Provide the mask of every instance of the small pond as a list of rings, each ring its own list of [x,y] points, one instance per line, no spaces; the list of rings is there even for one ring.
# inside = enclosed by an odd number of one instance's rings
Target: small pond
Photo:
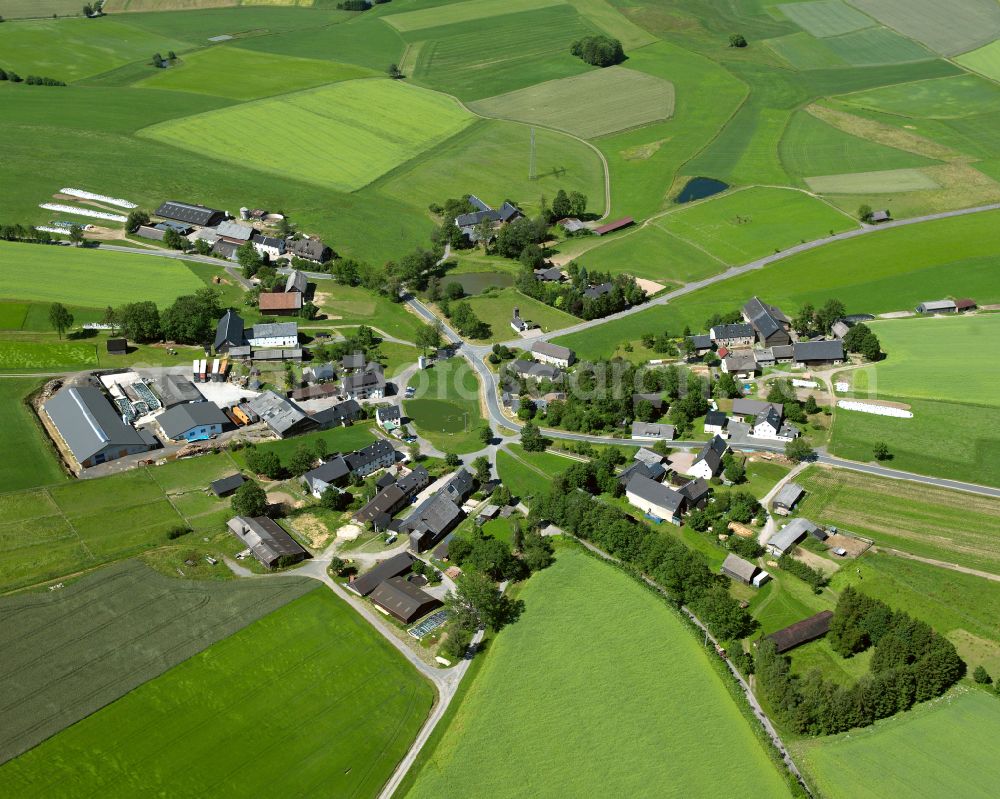
[[[729,185],[716,179],[703,177],[696,177],[687,182],[675,200],[676,203],[686,203],[691,201],[705,198],[722,192],[729,188]]]
[[[504,288],[514,285],[514,276],[505,272],[476,272],[445,276],[441,284],[446,285],[451,282],[461,283],[464,293],[468,295],[476,295],[491,287]]]

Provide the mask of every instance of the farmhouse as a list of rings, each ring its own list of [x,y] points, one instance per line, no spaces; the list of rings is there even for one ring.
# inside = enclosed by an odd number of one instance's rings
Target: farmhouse
[[[957,311],[957,306],[955,302],[951,300],[939,300],[935,301],[926,301],[919,304],[916,308],[916,313],[927,314],[932,314],[953,313]]]
[[[349,371],[361,369],[365,369],[366,361],[365,354],[362,352],[356,352],[350,354],[344,355],[341,360],[341,368],[344,370]]]
[[[654,464],[645,463],[640,461],[635,461],[618,474],[618,482],[622,485],[626,487],[634,476],[639,475],[651,480],[658,482],[662,481],[666,474],[666,470],[663,465],[658,463]]]
[[[725,412],[718,410],[711,410],[706,415],[704,425],[704,432],[722,435],[728,423],[728,418]]]
[[[255,232],[253,227],[233,221],[226,221],[221,223],[216,227],[216,231],[221,240],[240,246],[250,240]]]
[[[277,323],[261,323],[250,328],[246,335],[247,343],[253,348],[294,348],[298,341],[298,328],[296,322],[281,322]]]
[[[230,241],[217,238],[212,247],[212,253],[228,260],[235,261],[238,259],[237,253],[239,245]]]
[[[317,383],[328,380],[332,380],[336,377],[334,365],[330,362],[325,363],[317,363],[303,369],[302,374],[303,380],[312,383]]]
[[[381,364],[374,362],[368,364],[364,370],[345,376],[343,380],[343,392],[348,398],[356,400],[361,399],[380,399],[385,397],[386,383]]]
[[[262,420],[266,423],[270,430],[281,438],[309,431],[317,428],[317,423],[293,403],[272,391],[268,390],[247,401],[249,408]]]
[[[389,442],[381,439],[361,449],[344,456],[350,472],[354,475],[363,477],[380,469],[389,467],[395,463],[396,451]]]
[[[758,341],[762,346],[769,347],[775,345],[786,345],[791,343],[791,338],[789,333],[790,325],[788,318],[779,308],[765,303],[755,296],[746,303],[741,311],[744,321],[751,325]]]
[[[286,251],[296,257],[318,263],[323,263],[330,260],[332,256],[332,250],[317,238],[287,238],[285,242]]]
[[[394,577],[381,583],[370,595],[371,602],[401,622],[408,624],[418,619],[442,606],[442,602],[401,577]]]
[[[707,505],[711,489],[708,483],[703,478],[696,478],[685,483],[677,489],[686,499],[688,508],[695,508],[702,509]]]
[[[341,425],[346,426],[359,419],[363,416],[361,407],[356,400],[349,399],[330,407],[312,414],[313,419],[322,430]]]
[[[254,230],[250,240],[258,254],[262,256],[266,256],[272,260],[279,258],[285,254],[285,243],[284,239],[264,235]]]
[[[228,309],[218,322],[214,346],[215,353],[222,353],[229,352],[231,348],[243,346],[245,341],[244,330],[244,321],[234,310]]]
[[[793,359],[796,365],[800,367],[826,365],[836,365],[844,362],[844,350],[843,343],[840,339],[829,340],[801,342],[793,344]]]
[[[890,213],[887,209],[882,209],[873,211],[870,216],[870,222],[873,224],[878,224],[890,221],[891,218]]]
[[[457,471],[440,491],[457,504],[462,504],[472,492],[474,487],[474,481],[472,475],[463,468]]]
[[[398,406],[381,407],[376,410],[376,421],[379,427],[388,432],[398,429],[401,424],[401,412]]]
[[[631,426],[631,437],[634,439],[643,439],[656,440],[660,439],[669,440],[673,440],[675,436],[675,430],[674,426],[667,424],[656,424],[640,422],[633,422]]]
[[[736,323],[713,326],[710,330],[709,337],[716,345],[732,349],[752,346],[754,339],[754,329],[750,324]]]
[[[242,485],[247,481],[242,474],[237,473],[217,480],[210,483],[210,490],[218,497],[225,497],[231,495]]]
[[[582,296],[586,299],[595,300],[612,293],[614,287],[612,283],[607,282],[601,284],[589,287],[582,292]]]
[[[292,564],[305,559],[308,553],[279,525],[273,520],[267,517],[251,517],[237,516],[230,519],[227,526],[231,532],[249,548],[256,559],[268,569]]]
[[[730,553],[726,557],[720,569],[721,573],[746,585],[753,585],[759,588],[770,576],[767,572],[760,569],[757,565]]]
[[[227,216],[225,212],[199,205],[194,205],[177,201],[166,201],[156,210],[154,215],[163,219],[173,220],[203,227],[211,227],[223,221]]]
[[[772,403],[758,400],[744,399],[733,399],[732,408],[732,413],[737,416],[748,417],[756,417],[761,413],[769,409],[773,409],[780,413],[784,412],[783,406],[779,403]]]
[[[745,349],[744,351],[734,352],[724,358],[721,367],[723,372],[744,379],[751,377],[759,373],[760,370],[759,365],[754,353]]]
[[[772,509],[777,515],[787,516],[793,511],[795,506],[805,494],[804,489],[796,483],[790,481],[782,487],[775,496],[772,503]]]
[[[121,416],[99,389],[87,386],[66,388],[54,395],[43,405],[43,409],[65,444],[81,467],[86,468],[115,459],[147,451],[151,447],[136,430],[123,422]]]
[[[779,557],[788,553],[809,534],[819,531],[818,527],[807,519],[800,517],[793,520],[771,537],[767,543],[766,548],[769,552]]]
[[[693,477],[699,477],[705,480],[709,480],[718,475],[722,468],[722,459],[728,450],[728,446],[720,435],[716,435],[702,447],[692,465],[686,473]]]
[[[538,361],[551,364],[565,368],[567,368],[575,361],[575,354],[571,349],[544,341],[538,341],[533,344],[531,351],[533,357]]]
[[[354,514],[352,518],[360,524],[372,523],[376,528],[386,529],[393,515],[408,502],[420,490],[429,484],[429,474],[424,467],[417,467],[399,480],[393,481],[391,476],[387,472],[388,481],[372,500]]]
[[[576,233],[587,229],[585,224],[579,219],[575,217],[568,217],[557,221],[557,225],[561,227],[568,233]]]
[[[482,222],[488,222],[494,230],[499,227],[523,215],[514,205],[505,201],[499,209],[494,209],[474,195],[469,195],[468,201],[476,210],[458,215],[454,221],[456,226],[472,241],[478,241],[479,235],[477,228]]]
[[[296,314],[302,309],[302,294],[295,292],[261,292],[258,297],[258,305],[261,312],[267,314],[283,315],[288,314]]]
[[[314,497],[319,498],[330,487],[344,484],[350,474],[350,469],[343,456],[338,455],[302,475],[301,481]]]
[[[538,363],[534,361],[528,361],[521,359],[517,359],[510,364],[511,371],[520,378],[527,379],[556,381],[560,378],[562,374],[561,370],[551,365]]]
[[[526,320],[521,317],[519,312],[519,308],[516,305],[513,309],[512,317],[509,324],[514,332],[521,333],[534,328],[535,326],[530,320]]]
[[[766,636],[766,638],[774,642],[778,653],[784,653],[798,646],[822,637],[828,633],[833,612],[829,610],[825,610]]]
[[[800,432],[795,426],[783,421],[783,414],[773,407],[769,407],[759,413],[755,419],[750,433],[753,437],[787,442],[799,436]]]
[[[409,550],[416,552],[421,552],[433,546],[455,527],[462,518],[463,513],[459,504],[442,490],[424,501],[402,522],[401,531],[409,534]]]
[[[346,587],[360,596],[368,596],[380,584],[386,580],[403,575],[409,572],[416,559],[408,553],[402,552],[379,563],[369,571],[350,582]]]
[[[293,270],[289,274],[286,280],[284,291],[297,293],[301,295],[306,293],[308,286],[308,280],[305,273],[297,270]]]
[[[229,422],[228,418],[220,408],[211,402],[198,402],[175,405],[158,416],[157,421],[167,438],[174,440],[201,441],[218,435]]]
[[[686,501],[684,495],[662,484],[641,475],[634,475],[625,488],[626,497],[631,504],[648,515],[659,520],[667,520],[679,526]]]
[[[551,266],[546,268],[534,269],[534,276],[537,281],[544,282],[562,282],[565,276],[561,269],[555,266]]]
[[[314,385],[298,388],[287,392],[288,398],[297,401],[302,400],[328,398],[326,397],[335,396],[339,394],[339,387],[335,384],[324,384],[322,385]]]
[[[713,349],[713,342],[711,334],[700,334],[689,337],[693,354],[699,358],[709,352]]]
[[[655,412],[660,413],[664,411],[666,404],[661,394],[653,392],[654,393],[633,393],[632,398],[633,411],[643,402],[649,402]]]

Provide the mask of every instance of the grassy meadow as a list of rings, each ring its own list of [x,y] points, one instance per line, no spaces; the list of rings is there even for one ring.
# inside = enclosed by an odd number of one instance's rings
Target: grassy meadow
[[[337,284],[333,281],[319,281],[313,301],[322,309],[318,324],[323,328],[344,328],[344,334],[350,333],[349,328],[361,325],[366,325],[403,340],[412,340],[422,321],[413,313],[409,312],[404,304],[392,302],[386,298],[360,288]]]
[[[44,381],[32,378],[0,378],[0,402],[6,411],[3,416],[2,427],[5,446],[17,454],[17,458],[7,458],[0,462],[0,486],[5,491],[14,491],[58,482],[66,480],[66,475],[59,466],[54,449],[47,438],[32,408],[26,404],[26,397],[40,387]]]
[[[454,795],[453,786],[475,784],[477,794],[516,797],[586,795],[597,783],[611,795],[646,795],[654,784],[657,796],[698,796],[749,790],[772,796],[788,795],[788,789],[708,660],[711,656],[665,604],[618,571],[571,547],[560,547],[553,566],[531,578],[519,595],[526,607],[521,620],[498,635],[449,726],[419,772],[408,798]],[[649,723],[684,716],[685,724]],[[594,675],[614,672],[614,680],[594,679]]]
[[[247,792],[301,795],[332,791],[338,795],[375,796],[416,734],[433,702],[433,690],[383,638],[328,590],[319,587],[218,642],[0,768],[4,784],[20,796],[49,796],[71,781],[75,791],[87,791],[110,797],[152,792],[174,795],[197,793],[208,783],[218,796],[245,796]],[[242,748],[229,745],[234,740],[254,740],[268,751],[268,757],[248,758]],[[255,674],[268,689],[252,691],[236,674]],[[365,735],[359,735],[356,725],[359,718],[366,719]],[[224,714],[227,724],[214,723]]]
[[[960,64],[993,80],[1000,80],[1000,42],[994,41],[980,48],[959,56],[955,59]]]
[[[932,0],[851,0],[857,8],[906,36],[923,43],[940,54],[948,56],[971,50],[992,40],[1000,20],[1000,8],[987,0],[956,0],[944,6]]]
[[[525,501],[541,491],[547,490],[553,478],[571,466],[576,461],[552,452],[527,452],[518,444],[509,444],[498,452],[496,465],[498,476],[513,495]]]
[[[510,325],[514,306],[519,307],[521,319],[533,321],[542,331],[547,332],[578,323],[578,319],[572,315],[527,296],[513,288],[509,287],[504,289],[490,288],[482,293],[465,299],[479,318],[491,326],[492,335],[487,341],[494,342],[507,341],[516,336]]]
[[[7,761],[117,699],[175,665],[315,587],[314,582],[299,578],[263,581],[193,581],[164,577],[133,560],[90,573],[55,593],[17,595],[0,599],[6,622],[0,634],[7,668],[0,680],[8,704],[0,749],[0,761]],[[18,505],[7,506],[17,513]]]
[[[418,371],[409,382],[415,390],[414,398],[404,401],[403,411],[421,435],[442,451],[462,454],[479,450],[484,446],[480,438],[480,431],[484,425],[478,396],[479,382],[476,374],[464,359],[458,357],[445,361],[437,361],[431,369]]]

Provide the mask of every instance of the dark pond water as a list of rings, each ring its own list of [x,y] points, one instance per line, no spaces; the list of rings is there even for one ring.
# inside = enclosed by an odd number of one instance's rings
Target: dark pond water
[[[708,197],[726,190],[729,186],[725,183],[716,179],[701,177],[697,177],[689,180],[675,200],[676,203],[684,203]]]
[[[450,282],[457,282],[461,284],[465,293],[469,295],[478,294],[490,287],[504,288],[514,285],[514,278],[512,274],[501,272],[481,272],[479,273],[468,273],[448,276],[441,281],[445,285]]]

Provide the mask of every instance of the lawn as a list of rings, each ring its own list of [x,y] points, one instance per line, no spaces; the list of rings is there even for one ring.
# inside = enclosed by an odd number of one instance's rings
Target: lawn
[[[0,50],[3,54],[3,67],[25,76],[32,74],[49,77],[69,82],[110,70],[140,59],[150,61],[149,72],[153,72],[151,61],[154,52],[183,51],[191,46],[182,40],[156,35],[118,21],[113,17],[96,19],[35,20],[0,26]]]
[[[962,53],[988,43],[995,37],[1000,21],[1000,7],[992,0],[953,0],[945,4],[932,0],[852,0],[853,5],[877,19],[884,24],[946,56]]]
[[[9,453],[17,453],[17,458],[9,457],[0,462],[0,486],[5,491],[13,491],[48,484],[57,483],[66,479],[66,475],[60,468],[53,448],[46,437],[32,408],[24,403],[26,396],[40,386],[43,381],[27,378],[5,378],[0,381],[0,404],[5,410],[1,426],[5,447]]]
[[[465,300],[480,319],[490,325],[492,333],[488,341],[506,341],[516,336],[510,325],[514,306],[519,308],[521,318],[536,323],[544,333],[578,323],[579,319],[565,312],[522,294],[513,287],[499,289],[493,288]]]
[[[135,301],[151,300],[163,309],[181,295],[194,292],[204,285],[182,261],[95,249],[22,244],[0,241],[0,271],[4,276],[2,292],[4,296],[21,300],[73,303],[99,308]]]
[[[79,370],[97,366],[95,344],[82,342],[54,341],[49,343],[13,340],[1,340],[0,345],[0,371],[12,371],[17,372],[50,370],[54,369]]]
[[[245,165],[344,191],[353,191],[460,131],[473,120],[453,99],[401,82],[373,78],[341,82],[333,85],[173,120],[144,129],[140,135],[233,163]],[[255,130],[255,148],[233,150],[232,130],[251,129]],[[273,157],[276,150],[283,152],[280,160]]]
[[[179,63],[138,82],[137,86],[215,95],[236,100],[248,100],[287,93],[320,85],[370,76],[374,73],[368,69],[327,60],[298,58],[248,50],[230,46],[217,46],[184,56]]]
[[[828,799],[881,799],[886,796],[920,796],[929,799],[949,799],[954,796],[991,798],[1000,779],[1000,763],[991,744],[1000,733],[1000,706],[995,698],[981,690],[962,687],[899,716],[876,722],[873,726],[841,735],[801,741],[792,745],[799,763]]]
[[[409,382],[415,390],[414,398],[404,401],[404,412],[420,434],[442,451],[460,454],[478,451],[484,446],[480,438],[484,420],[479,403],[479,381],[474,371],[463,358],[458,357],[435,362],[432,369],[418,371]]]
[[[573,459],[549,452],[525,452],[519,444],[509,444],[497,453],[497,475],[514,496],[526,501],[540,492],[549,490],[553,478],[577,462]]]
[[[919,119],[931,118],[942,119],[967,117],[1000,110],[1000,90],[995,84],[973,75],[964,75],[932,79],[888,86],[853,93],[837,98],[842,102],[862,108]],[[972,68],[969,58],[975,54],[968,54],[956,60]]]
[[[179,663],[314,587],[314,582],[295,578],[261,581],[197,582],[166,578],[131,560],[92,573],[54,593],[18,595],[0,599],[5,622],[0,631],[0,644],[5,654],[5,668],[0,684],[7,703],[0,747],[0,762],[9,760],[122,696]]]
[[[508,198],[514,200],[530,216],[538,213],[542,195],[551,200],[560,188],[568,192],[579,191],[588,197],[588,211],[599,214],[604,211],[603,169],[598,154],[585,144],[559,132],[535,128],[535,148],[536,178],[530,179],[529,168],[531,131],[529,127],[518,123],[492,119],[477,121],[460,133],[390,173],[361,193],[377,192],[424,209],[431,204],[472,192],[485,201],[498,205]]]
[[[708,660],[711,656],[665,603],[621,573],[574,548],[560,547],[554,566],[532,577],[519,594],[526,606],[521,620],[498,635],[460,707],[406,795],[414,799],[454,794],[453,785],[475,785],[478,796],[555,797],[592,795],[595,784],[608,796],[704,796],[744,794],[788,796],[788,789]],[[612,675],[613,679],[595,679],[595,675]],[[682,717],[684,724],[668,723]]]
[[[731,265],[742,264],[801,242],[821,238],[833,231],[838,232],[856,227],[856,223],[841,212],[802,192],[770,188],[752,188],[731,193],[669,213],[658,223],[668,232]]]
[[[995,254],[1000,246],[1000,212],[986,212],[882,231],[833,243],[777,261],[763,269],[696,291],[666,306],[658,306],[584,332],[560,338],[555,342],[575,349],[579,358],[597,358],[612,352],[623,340],[637,341],[644,332],[681,331],[686,324],[698,333],[711,315],[740,308],[750,296],[758,295],[792,315],[806,302],[820,305],[832,296],[841,299],[849,313],[879,313],[912,308],[930,296],[972,296],[982,304],[1000,301],[1000,285],[997,281]]]
[[[0,778],[17,796],[50,796],[69,783],[75,792],[124,797],[139,794],[192,795],[209,785],[216,796],[331,794],[374,797],[410,744],[432,704],[433,690],[383,638],[330,592],[321,587],[262,618],[176,666],[0,769]],[[268,756],[248,758],[236,740],[262,745]],[[253,674],[267,690],[249,690],[247,681],[233,676]],[[365,734],[358,735],[357,721],[365,718]]]
[[[558,129],[588,139],[667,119],[673,114],[674,88],[671,83],[655,76],[618,66],[614,66],[576,76],[542,83],[516,91],[481,100],[469,105],[472,110],[483,115],[511,119]]]
[[[795,479],[809,493],[797,511],[817,523],[833,525],[872,539],[879,545],[898,549],[902,551],[982,570],[1000,573],[1000,499],[935,488],[905,481],[885,479],[846,470],[832,470],[813,467]]]
[[[369,290],[339,284],[331,280],[317,281],[314,300],[322,312],[317,324],[322,325],[322,329],[333,328],[342,328],[345,335],[353,332],[349,328],[361,325],[370,326],[389,335],[411,341],[422,322],[414,313],[409,312],[404,304],[394,302]]]
[[[981,368],[978,349],[983,341],[1000,340],[1000,315],[962,316],[881,320],[872,323],[871,328],[878,336],[887,359],[848,374],[854,392],[871,397],[886,395],[942,400],[972,404],[995,405],[1000,389],[1000,375],[995,370]]]
[[[994,80],[1000,80],[1000,41],[993,41],[980,48],[959,56],[955,60],[962,65],[983,75]]]

